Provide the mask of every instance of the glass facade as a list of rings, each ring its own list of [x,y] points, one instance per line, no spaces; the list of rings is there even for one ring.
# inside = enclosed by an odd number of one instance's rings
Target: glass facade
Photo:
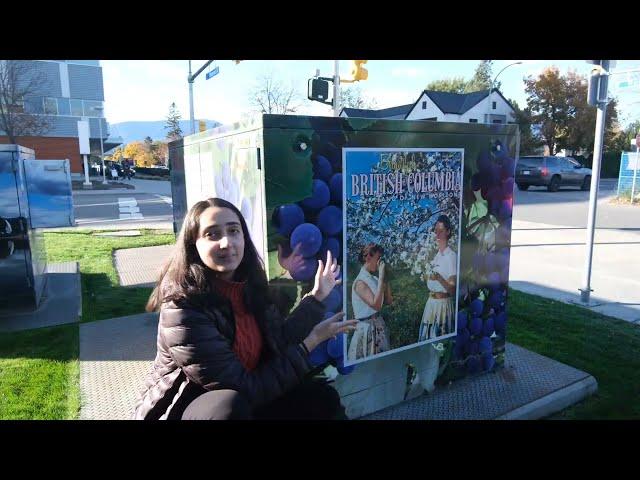
[[[75,116],[80,117],[84,116],[91,117],[103,117],[103,110],[95,110],[95,107],[103,107],[103,102],[99,101],[75,99],[46,97],[28,97],[24,99],[24,109],[26,113],[54,115],[59,116]]]

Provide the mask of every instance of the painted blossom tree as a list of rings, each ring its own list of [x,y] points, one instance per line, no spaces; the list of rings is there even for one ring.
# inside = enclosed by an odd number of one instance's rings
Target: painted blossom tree
[[[429,263],[435,254],[437,249],[433,228],[439,215],[448,215],[452,225],[450,245],[455,247],[457,243],[460,194],[459,190],[437,191],[426,193],[411,193],[405,186],[403,195],[362,195],[356,198],[348,197],[346,202],[347,216],[347,243],[350,260],[355,262],[358,253],[365,244],[372,243],[380,244],[384,249],[386,262],[395,268],[406,268],[426,282],[429,272]],[[422,172],[426,174],[447,171],[455,172],[460,170],[461,158],[460,152],[430,151],[432,152],[397,152],[392,155],[390,161],[381,161],[371,168],[371,174],[402,173],[405,182],[411,174]],[[395,163],[404,166],[399,170],[392,170],[388,165]]]

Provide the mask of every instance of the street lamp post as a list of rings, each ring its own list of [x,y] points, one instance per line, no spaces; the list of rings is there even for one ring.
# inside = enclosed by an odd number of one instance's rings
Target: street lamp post
[[[489,120],[490,116],[491,96],[491,95],[493,88],[494,84],[495,85],[500,74],[508,68],[514,65],[517,65],[522,64],[522,61],[518,61],[510,64],[506,66],[495,76],[493,80],[490,84],[487,105],[487,114],[486,123],[491,123]]]
[[[194,113],[193,96],[193,83],[195,79],[213,60],[208,60],[196,73],[192,74],[191,69],[191,60],[188,61],[189,67],[189,73],[188,77],[189,89],[190,116],[190,124],[191,134],[195,133]]]
[[[102,136],[102,116],[98,117],[99,129],[100,142],[101,152],[101,156],[100,154],[101,159],[103,179],[103,184],[106,184],[106,177],[104,159],[103,134]],[[101,112],[105,109],[101,106],[96,106],[92,108],[95,111]]]

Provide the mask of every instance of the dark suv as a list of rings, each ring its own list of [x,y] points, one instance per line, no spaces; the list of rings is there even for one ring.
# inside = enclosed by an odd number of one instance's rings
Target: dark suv
[[[517,163],[515,181],[520,190],[526,190],[531,186],[546,186],[549,191],[556,191],[562,186],[578,186],[582,190],[589,190],[591,179],[591,169],[583,167],[579,162],[569,157],[547,156],[525,156],[519,158]]]

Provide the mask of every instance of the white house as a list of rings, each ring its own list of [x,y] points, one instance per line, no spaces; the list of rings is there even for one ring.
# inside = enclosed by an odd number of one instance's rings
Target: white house
[[[371,110],[347,108],[342,109],[340,116],[345,117],[356,117],[390,119],[421,120],[447,122],[482,123],[515,123],[515,112],[512,106],[497,89],[493,89],[489,94],[489,90],[461,94],[424,90],[414,104],[400,106],[377,110]]]

